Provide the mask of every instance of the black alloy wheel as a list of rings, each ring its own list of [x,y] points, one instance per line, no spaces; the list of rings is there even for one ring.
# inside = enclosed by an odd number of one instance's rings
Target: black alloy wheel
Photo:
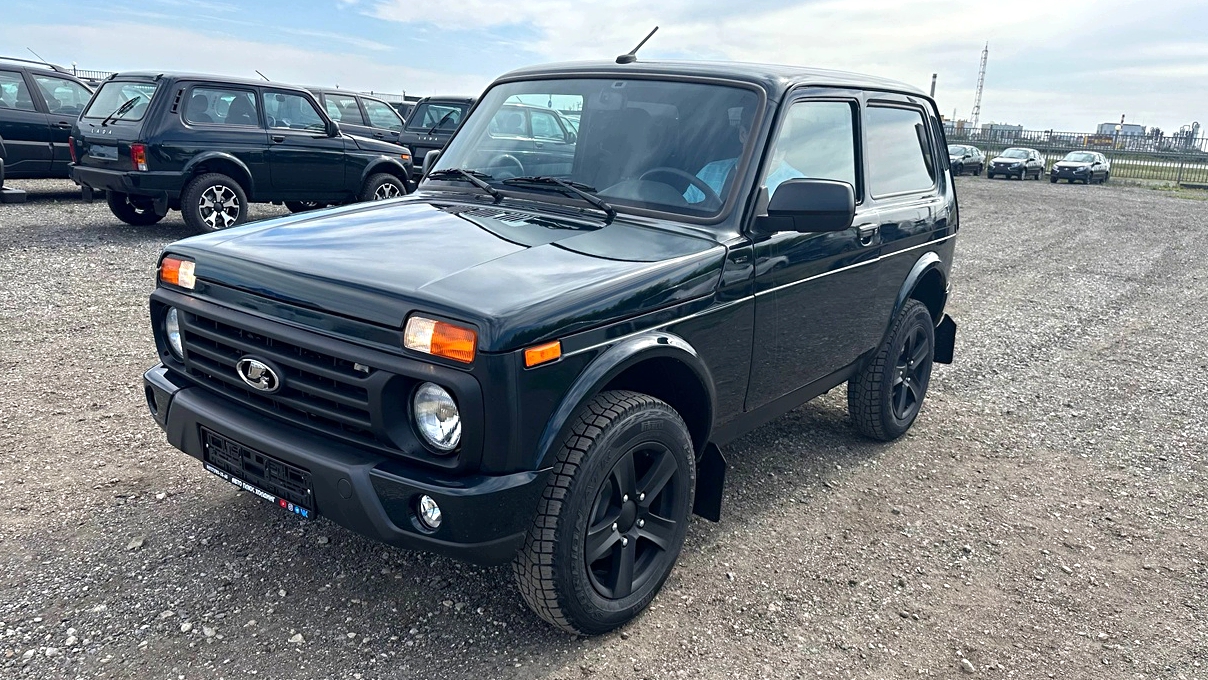
[[[896,439],[909,429],[917,417],[925,397],[933,364],[935,323],[928,309],[920,300],[908,299],[895,319],[890,331],[878,351],[848,383],[848,412],[857,429],[865,436],[884,441]]]
[[[653,600],[672,570],[682,546],[692,507],[696,473],[693,441],[681,416],[665,402],[644,394],[628,391],[607,391],[596,396],[580,409],[556,458],[531,529],[512,566],[518,587],[527,604],[544,620],[570,633],[592,635],[607,632],[631,620]]]
[[[915,326],[909,331],[893,369],[891,403],[894,417],[898,420],[905,422],[913,420],[921,406],[930,374],[932,353],[931,341],[925,328]]]

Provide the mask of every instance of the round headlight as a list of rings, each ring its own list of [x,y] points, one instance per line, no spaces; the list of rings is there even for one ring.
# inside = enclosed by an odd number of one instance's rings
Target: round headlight
[[[171,352],[176,359],[183,360],[183,345],[177,308],[169,308],[164,320],[164,329],[166,338]]]
[[[442,452],[449,452],[455,449],[460,441],[461,427],[460,416],[456,402],[444,388],[430,382],[423,384],[417,389],[413,398],[413,412],[416,428],[429,445]]]

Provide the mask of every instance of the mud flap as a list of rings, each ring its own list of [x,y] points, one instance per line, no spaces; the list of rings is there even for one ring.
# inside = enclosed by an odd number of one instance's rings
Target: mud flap
[[[697,477],[693,509],[693,513],[705,519],[715,522],[720,521],[720,514],[726,467],[726,461],[718,446],[710,442],[706,446],[701,458],[697,462]]]
[[[956,325],[953,319],[945,314],[935,330],[935,340],[934,363],[949,364],[953,363],[956,331]]]

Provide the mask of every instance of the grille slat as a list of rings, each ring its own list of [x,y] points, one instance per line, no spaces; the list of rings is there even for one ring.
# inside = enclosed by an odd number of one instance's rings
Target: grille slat
[[[212,389],[246,404],[281,417],[374,446],[380,446],[374,433],[367,385],[372,375],[354,369],[352,362],[318,352],[278,339],[245,331],[215,320],[191,312],[182,315],[186,373]],[[254,355],[278,364],[282,382],[280,390],[270,394],[255,391],[243,382],[234,369],[238,361],[246,355]]]

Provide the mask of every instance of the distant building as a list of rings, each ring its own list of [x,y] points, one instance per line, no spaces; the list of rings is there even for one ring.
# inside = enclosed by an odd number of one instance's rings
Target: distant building
[[[1023,131],[1023,125],[1013,125],[997,123],[988,123],[981,126],[981,136],[993,139],[1013,139],[1021,135]]]
[[[1119,136],[1145,136],[1146,130],[1144,126],[1136,124],[1102,123],[1098,125],[1097,134],[1102,135],[1117,135],[1117,126],[1119,126]]]

